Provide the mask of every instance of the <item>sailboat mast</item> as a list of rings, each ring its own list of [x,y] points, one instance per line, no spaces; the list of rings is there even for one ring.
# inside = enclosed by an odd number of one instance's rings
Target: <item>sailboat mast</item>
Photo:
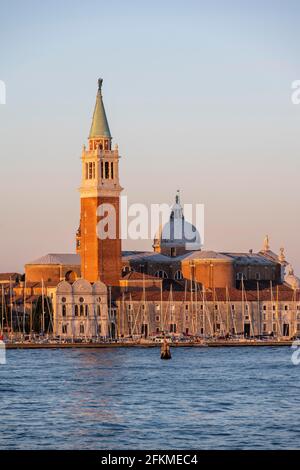
[[[9,286],[10,294],[10,333],[11,339],[12,341],[13,331],[13,310],[12,293],[11,276],[10,278]]]
[[[1,332],[3,335],[4,323],[4,287],[2,284],[2,302],[1,315],[2,313],[1,318]]]
[[[42,326],[41,331],[42,329],[42,335],[44,335],[45,325],[45,318],[44,301],[44,282],[42,278]]]
[[[25,322],[26,310],[25,312],[26,304],[26,280],[25,278],[24,284],[24,288],[23,305],[23,335],[25,335]]]

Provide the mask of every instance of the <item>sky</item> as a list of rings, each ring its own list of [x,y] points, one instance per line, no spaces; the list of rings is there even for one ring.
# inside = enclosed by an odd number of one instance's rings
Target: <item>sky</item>
[[[24,264],[47,253],[75,252],[75,231],[79,222],[80,154],[89,132],[99,76],[103,78],[103,95],[111,132],[122,156],[120,167],[121,183],[130,202],[151,203],[172,203],[177,189],[181,190],[182,203],[205,204],[205,250],[234,251],[261,250],[265,234],[269,235],[272,249],[277,253],[283,245],[288,259],[300,275],[299,229],[300,107],[291,102],[291,83],[300,79],[300,2],[291,0],[281,1],[274,0],[146,1],[58,0],[34,1],[0,0],[0,79],[6,83],[6,105],[0,104],[0,151],[1,167],[0,190],[0,271],[23,271]],[[151,240],[124,243],[124,248],[151,249]]]

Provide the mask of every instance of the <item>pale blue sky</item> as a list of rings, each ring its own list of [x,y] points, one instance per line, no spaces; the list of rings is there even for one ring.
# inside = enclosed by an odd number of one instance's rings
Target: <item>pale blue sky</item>
[[[206,208],[205,249],[237,251],[260,248],[265,234],[269,233],[273,250],[285,245],[288,257],[300,273],[299,232],[300,106],[291,105],[291,82],[300,78],[300,3],[296,1],[150,1],[16,1],[0,2],[0,77],[7,85],[7,105],[0,105],[0,146],[1,166],[0,205],[0,271],[21,270],[25,262],[49,252],[74,252],[74,239],[79,217],[80,152],[88,134],[99,76],[103,77],[104,100],[112,134],[122,156],[121,181],[131,202],[171,202],[177,188],[181,189],[184,203],[204,203]]]

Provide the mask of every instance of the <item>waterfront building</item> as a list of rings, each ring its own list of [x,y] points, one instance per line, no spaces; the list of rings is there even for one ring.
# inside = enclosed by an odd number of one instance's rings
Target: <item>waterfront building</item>
[[[79,279],[72,284],[66,281],[61,281],[57,287],[56,294],[57,315],[54,316],[54,334],[62,337],[77,338],[106,338],[115,334],[110,328],[113,328],[114,320],[109,322],[107,299],[108,294],[106,285],[98,280],[92,284],[88,281],[83,279]]]
[[[10,304],[18,305],[19,312],[25,312],[43,296],[51,303],[49,328],[53,334],[64,338],[147,337],[156,335],[163,331],[175,335],[189,335],[203,337],[242,335],[247,337],[269,335],[286,338],[300,335],[300,281],[287,261],[283,248],[278,255],[271,250],[269,236],[265,237],[262,249],[257,252],[250,250],[246,253],[204,250],[199,232],[185,218],[178,191],[167,222],[160,227],[153,241],[153,251],[121,251],[120,228],[120,194],[122,190],[119,180],[119,151],[117,145],[112,150],[112,139],[102,97],[102,80],[99,80],[95,107],[87,147],[82,147],[82,175],[80,189],[80,223],[76,235],[76,254],[49,254],[25,265],[25,280],[14,282],[13,299],[5,283],[6,295],[10,297]],[[98,211],[100,207],[107,204],[115,209],[116,230],[113,237],[102,238],[97,235],[98,224],[105,214]],[[184,236],[193,232],[193,239]]]

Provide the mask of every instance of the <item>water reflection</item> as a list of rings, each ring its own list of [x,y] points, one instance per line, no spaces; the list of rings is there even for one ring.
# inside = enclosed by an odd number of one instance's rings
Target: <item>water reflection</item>
[[[299,436],[300,408],[298,367],[290,366],[290,349],[286,348],[179,349],[174,350],[172,361],[160,361],[158,349],[122,349],[70,350],[32,350],[8,351],[8,364],[0,369],[0,399],[2,412],[0,440],[0,448],[38,449],[43,448],[96,448],[100,449],[119,448],[271,448],[275,446],[283,448],[295,447]]]

